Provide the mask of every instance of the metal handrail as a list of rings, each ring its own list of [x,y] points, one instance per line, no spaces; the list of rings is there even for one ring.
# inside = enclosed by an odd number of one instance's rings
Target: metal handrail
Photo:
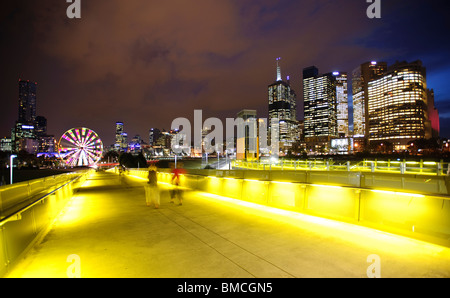
[[[20,219],[20,215],[24,212],[36,205],[42,201],[46,198],[62,188],[69,184],[74,182],[76,180],[81,178],[83,174],[80,174],[78,177],[74,178],[66,183],[62,185],[50,192],[39,198],[33,202],[23,207],[9,215],[0,218],[0,226],[2,226],[8,222],[16,219]]]
[[[292,161],[280,161],[268,164],[252,161],[233,161],[233,166],[236,168],[249,169],[260,169],[260,165],[264,165],[264,169],[286,169],[286,168],[294,170],[315,170],[338,171],[381,171],[389,171],[393,173],[398,173],[402,174],[409,173],[413,174],[444,175],[448,175],[449,172],[446,171],[450,164],[446,165],[442,162],[435,162],[433,167],[427,166],[427,162],[423,162],[387,161],[370,161],[364,160],[352,165],[327,163],[321,160],[315,161],[300,161],[292,167]],[[410,166],[409,163],[419,164],[421,166]]]

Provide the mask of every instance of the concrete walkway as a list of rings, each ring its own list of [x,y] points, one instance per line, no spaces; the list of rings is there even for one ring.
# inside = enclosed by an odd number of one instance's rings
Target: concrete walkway
[[[75,195],[44,239],[12,271],[7,277],[49,277],[64,278],[74,272],[85,278],[159,277],[176,278],[238,278],[345,277],[366,278],[368,267],[376,265],[375,271],[383,277],[450,277],[450,249],[353,225],[285,212],[275,213],[270,210],[245,206],[199,192],[186,192],[183,206],[169,203],[168,186],[161,185],[161,208],[146,207],[143,187],[145,182],[137,178],[130,177],[120,180],[118,176],[110,173],[95,173]],[[370,255],[379,256],[379,263],[373,263]]]

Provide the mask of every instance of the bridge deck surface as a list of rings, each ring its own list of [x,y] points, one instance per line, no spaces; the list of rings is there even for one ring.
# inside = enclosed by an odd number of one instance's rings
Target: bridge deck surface
[[[381,277],[450,277],[450,249],[353,225],[302,215],[289,216],[258,208],[243,206],[198,192],[186,192],[183,206],[169,203],[169,187],[161,184],[161,208],[146,207],[143,187],[145,182],[135,177],[120,178],[112,173],[94,173],[73,197],[43,240],[30,251],[10,273],[7,277],[67,277],[67,272],[72,263],[71,255],[79,255],[81,277],[157,277],[180,278],[245,278],[249,277],[268,278],[303,277],[367,277],[368,256],[374,254],[379,256]]]

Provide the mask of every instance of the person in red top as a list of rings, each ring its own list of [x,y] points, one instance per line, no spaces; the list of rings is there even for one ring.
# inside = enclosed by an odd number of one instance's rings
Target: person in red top
[[[175,197],[178,197],[179,203],[179,205],[182,205],[183,195],[182,197],[182,192],[180,188],[180,180],[181,176],[185,173],[183,169],[181,168],[175,167],[174,164],[171,164],[172,172],[171,170],[172,176],[172,182],[173,188],[171,192],[171,203],[174,203]]]

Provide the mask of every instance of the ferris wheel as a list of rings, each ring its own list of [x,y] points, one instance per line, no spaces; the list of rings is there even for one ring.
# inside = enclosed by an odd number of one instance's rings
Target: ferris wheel
[[[90,129],[82,127],[78,128],[74,128],[67,131],[62,135],[58,143],[58,152],[61,159],[69,166],[89,166],[94,165],[99,161],[102,156],[103,150],[103,144],[97,133]]]

